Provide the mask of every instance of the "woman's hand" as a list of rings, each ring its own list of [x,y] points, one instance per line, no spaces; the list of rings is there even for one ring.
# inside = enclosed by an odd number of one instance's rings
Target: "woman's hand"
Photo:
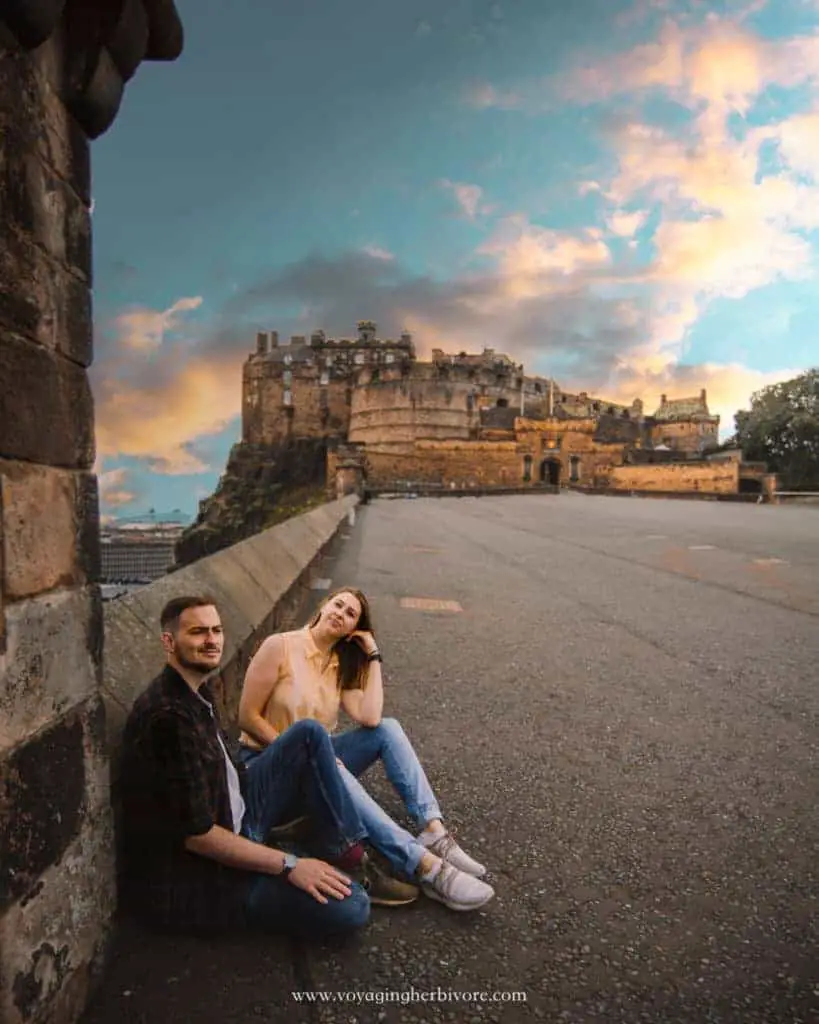
[[[368,657],[378,651],[378,647],[372,633],[367,631],[356,630],[348,636],[348,640],[356,642]]]

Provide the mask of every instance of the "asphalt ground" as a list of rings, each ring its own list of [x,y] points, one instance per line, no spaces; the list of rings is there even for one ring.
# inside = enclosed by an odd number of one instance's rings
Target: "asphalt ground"
[[[183,1021],[429,1022],[438,1021],[761,1024],[819,1021],[819,810],[819,508],[564,495],[377,501],[363,509],[320,570],[327,581],[361,587],[370,596],[385,664],[386,714],[400,718],[464,847],[489,866],[497,898],[478,914],[456,914],[424,898],[407,908],[374,908],[369,928],[347,942],[306,946],[282,940],[157,940],[124,926],[103,986],[84,1024],[160,1024]],[[398,818],[402,808],[376,767],[371,788]],[[297,1003],[293,991],[323,994],[327,1002]]]

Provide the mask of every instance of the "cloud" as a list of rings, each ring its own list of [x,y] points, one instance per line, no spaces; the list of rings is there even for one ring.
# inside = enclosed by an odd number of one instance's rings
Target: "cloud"
[[[123,348],[135,351],[151,351],[159,348],[162,344],[165,334],[175,329],[178,325],[182,314],[199,308],[203,301],[201,296],[180,299],[166,310],[158,311],[142,307],[133,308],[118,315],[115,326],[118,336],[119,345]]]
[[[241,412],[241,365],[252,344],[253,328],[230,330],[219,324],[203,329],[186,322],[184,314],[199,308],[202,299],[182,298],[162,312],[143,307],[117,317],[100,331],[99,357],[91,371],[94,390],[97,445],[101,459],[122,455],[146,460],[154,472],[173,474],[199,473],[214,468],[204,463],[190,447],[197,438],[219,433]]]
[[[461,212],[469,220],[475,220],[478,216],[487,214],[492,211],[492,207],[482,202],[483,190],[479,185],[455,182],[443,178],[441,185],[452,193]]]
[[[613,234],[623,237],[630,238],[636,234],[645,223],[647,216],[646,211],[637,211],[631,212],[619,211],[615,211],[607,216],[606,222],[609,229]]]
[[[128,479],[129,475],[128,471],[122,467],[98,474],[98,484],[101,507],[106,511],[122,507],[136,501],[139,495],[137,489],[129,489]]]
[[[387,261],[391,261],[395,259],[394,254],[383,248],[375,245],[367,245],[361,251],[366,255],[372,258]]]
[[[585,105],[659,90],[692,110],[705,105],[723,114],[731,110],[746,113],[753,99],[771,85],[790,87],[819,81],[819,32],[782,39],[764,39],[752,32],[745,23],[754,8],[746,6],[729,18],[710,13],[702,20],[688,24],[682,17],[665,17],[657,37],[611,55],[597,52],[577,53],[565,71],[519,82],[512,88],[499,88],[488,82],[473,84],[465,93],[466,104],[477,109],[546,111],[558,108],[561,103]]]

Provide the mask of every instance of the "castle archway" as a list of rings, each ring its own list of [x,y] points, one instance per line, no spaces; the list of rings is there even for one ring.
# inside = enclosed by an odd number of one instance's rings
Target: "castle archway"
[[[540,465],[540,482],[547,483],[553,486],[559,486],[560,482],[561,468],[560,460],[556,458],[544,458]]]

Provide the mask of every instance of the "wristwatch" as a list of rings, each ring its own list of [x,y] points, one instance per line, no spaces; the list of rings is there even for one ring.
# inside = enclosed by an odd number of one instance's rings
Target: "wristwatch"
[[[291,872],[296,866],[298,862],[298,858],[292,853],[284,853],[283,870],[279,873],[282,878],[287,879]]]

